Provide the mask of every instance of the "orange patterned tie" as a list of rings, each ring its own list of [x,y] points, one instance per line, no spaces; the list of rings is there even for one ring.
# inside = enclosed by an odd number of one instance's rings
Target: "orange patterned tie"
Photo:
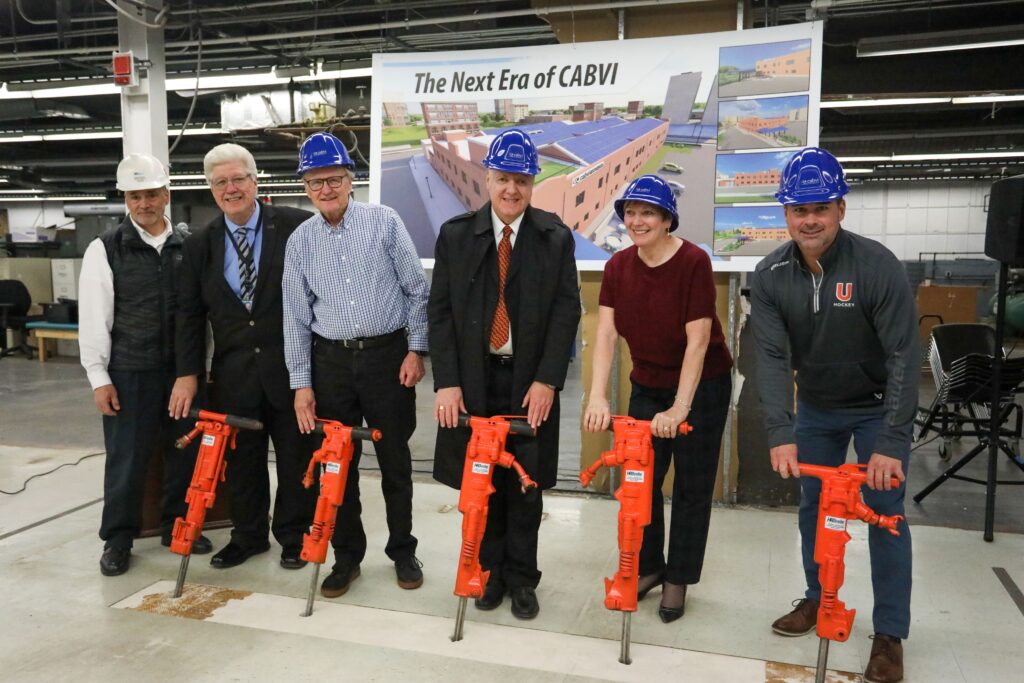
[[[498,247],[499,283],[499,291],[497,307],[494,315],[490,337],[490,346],[496,350],[501,348],[508,342],[510,325],[505,298],[505,288],[507,275],[511,259],[512,246],[510,237],[513,231],[511,227],[507,225],[503,227],[503,235]]]

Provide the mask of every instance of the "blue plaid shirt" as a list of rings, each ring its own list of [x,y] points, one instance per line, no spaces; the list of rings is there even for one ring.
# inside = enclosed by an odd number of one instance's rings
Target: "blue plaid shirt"
[[[312,387],[310,359],[313,333],[334,340],[379,336],[403,328],[409,330],[409,348],[413,351],[427,351],[427,304],[429,287],[413,243],[397,212],[389,207],[350,201],[340,225],[333,229],[319,213],[300,224],[288,240],[282,286],[284,321],[285,355],[292,389]]]

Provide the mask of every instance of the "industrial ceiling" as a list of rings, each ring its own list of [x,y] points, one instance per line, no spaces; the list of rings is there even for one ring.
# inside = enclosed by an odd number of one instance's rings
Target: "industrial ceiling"
[[[972,180],[1024,173],[1024,0],[753,0],[739,3],[747,27],[772,26],[817,18],[825,20],[820,142],[861,170],[859,180]],[[560,3],[556,0],[329,0],[315,1],[165,0],[159,13],[134,0],[120,0],[120,11],[135,11],[164,32],[167,79],[195,79],[197,66],[203,75],[274,74],[287,77],[317,71],[367,67],[372,53],[532,46],[573,39],[558,27],[565,18],[600,17],[619,25],[623,36],[631,38],[631,11],[685,13],[704,3],[722,5],[722,0],[640,0],[620,2]],[[110,82],[110,56],[118,48],[118,11],[113,0],[7,0],[0,5],[0,181],[6,196],[41,194],[116,196],[112,176],[122,153],[120,95],[74,96],[68,86]],[[293,173],[298,143],[309,131],[336,125],[368,155],[369,76],[341,80],[295,81],[277,87],[297,94],[318,92],[340,103],[336,118],[324,121],[295,106],[271,125],[231,130],[222,128],[222,100],[246,94],[247,88],[199,90],[180,87],[166,94],[172,173],[184,179],[175,186],[198,188],[203,154],[215,143],[234,140],[250,148],[271,179]],[[902,48],[917,53],[867,57],[869,52]],[[31,98],[9,99],[27,91],[38,93]],[[183,127],[195,134],[176,136]],[[267,92],[266,85],[247,92]],[[955,45],[962,49],[931,51]]]

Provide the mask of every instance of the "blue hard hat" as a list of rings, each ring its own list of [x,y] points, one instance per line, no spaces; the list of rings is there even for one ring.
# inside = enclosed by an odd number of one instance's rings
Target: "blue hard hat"
[[[482,165],[489,169],[504,172],[524,174],[534,176],[538,175],[540,171],[536,149],[528,134],[518,128],[510,128],[496,135],[482,161]]]
[[[632,181],[625,190],[623,196],[614,202],[614,208],[619,219],[624,221],[624,210],[626,202],[643,202],[657,206],[668,212],[673,217],[669,232],[675,231],[679,224],[679,218],[674,194],[666,181],[656,175],[651,174],[641,176]]]
[[[779,190],[775,194],[776,199],[783,205],[826,202],[843,197],[849,190],[840,163],[830,152],[817,147],[809,147],[795,153],[788,161],[781,175]]]
[[[308,137],[301,146],[299,156],[299,163],[296,174],[300,177],[310,170],[317,168],[339,166],[354,170],[355,166],[351,160],[342,141],[330,133],[318,132]]]

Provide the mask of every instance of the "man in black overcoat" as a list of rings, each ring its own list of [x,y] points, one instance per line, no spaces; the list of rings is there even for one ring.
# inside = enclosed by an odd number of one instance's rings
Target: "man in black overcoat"
[[[428,307],[430,351],[436,393],[435,412],[439,424],[433,477],[442,483],[459,489],[470,431],[455,427],[458,412],[481,416],[523,414],[537,430],[536,438],[509,437],[508,448],[543,490],[556,483],[558,458],[559,392],[564,382],[581,312],[572,234],[556,215],[529,206],[535,176],[539,173],[536,149],[526,132],[511,128],[495,137],[482,163],[487,169],[486,184],[490,201],[476,211],[455,217],[442,226],[436,245],[434,270]],[[481,565],[491,573],[484,595],[474,603],[479,610],[496,609],[508,592],[514,617],[532,619],[539,611],[535,589],[542,575],[537,566],[537,540],[542,510],[541,491],[522,492],[516,473],[496,467],[487,525],[480,551]]]

